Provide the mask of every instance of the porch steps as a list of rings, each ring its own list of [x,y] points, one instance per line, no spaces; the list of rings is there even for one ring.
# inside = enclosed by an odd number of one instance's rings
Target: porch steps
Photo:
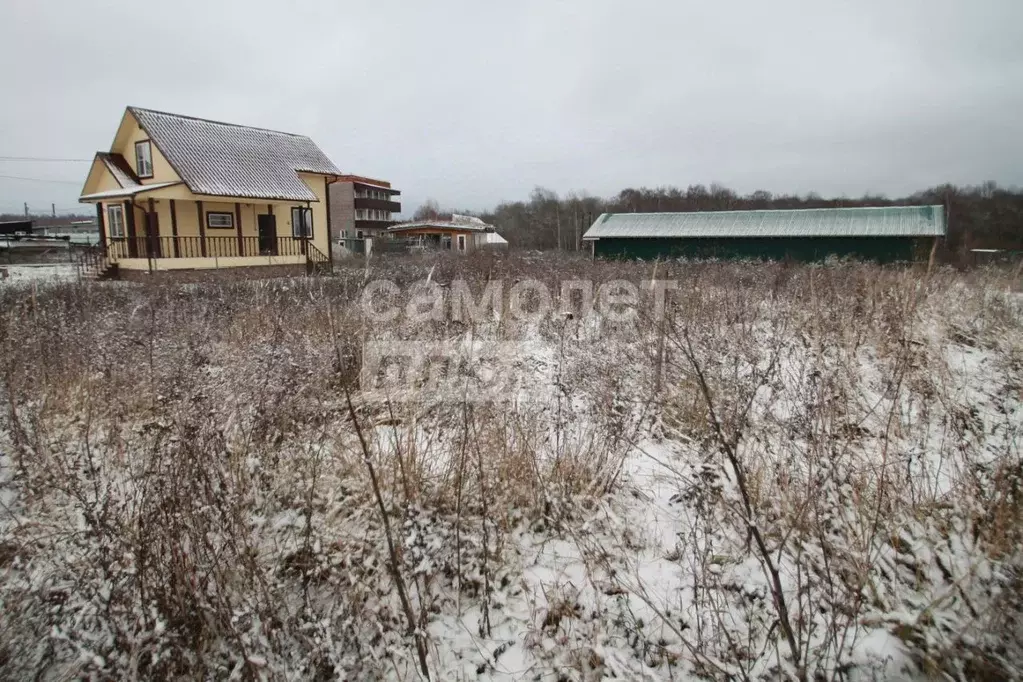
[[[77,262],[80,275],[82,280],[97,281],[117,278],[118,273],[118,263],[113,261],[99,249],[94,247],[89,247],[80,253]]]
[[[116,263],[107,261],[107,262],[89,266],[79,266],[82,280],[97,281],[116,279],[118,272],[118,264]]]
[[[105,264],[105,266],[97,269],[91,270],[87,272],[83,272],[83,278],[96,281],[115,279],[117,278],[119,269],[117,263],[109,262]]]

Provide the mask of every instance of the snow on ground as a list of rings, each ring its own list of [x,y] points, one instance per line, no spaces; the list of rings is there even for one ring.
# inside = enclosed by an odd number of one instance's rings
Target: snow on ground
[[[18,264],[14,265],[0,265],[0,273],[6,271],[8,277],[4,278],[0,274],[0,285],[8,284],[45,283],[51,283],[65,281],[76,281],[79,275],[77,266],[73,264]]]
[[[418,679],[415,640],[421,637],[433,679],[525,680],[846,679],[924,679],[935,671],[969,679],[979,659],[1016,671],[998,615],[1014,616],[1016,549],[993,550],[989,526],[1010,532],[1018,521],[998,491],[1011,490],[1023,422],[1020,312],[995,300],[989,316],[941,296],[907,322],[890,311],[868,320],[844,319],[836,304],[815,312],[798,299],[758,304],[755,324],[730,307],[734,289],[701,293],[712,300],[688,332],[723,432],[717,433],[680,335],[659,345],[648,329],[590,318],[525,326],[366,327],[349,308],[333,319],[357,328],[353,338],[456,348],[473,379],[496,374],[514,387],[491,403],[459,403],[458,382],[389,397],[353,395],[370,452],[364,454],[352,430],[338,374],[365,347],[328,335],[303,281],[249,289],[286,302],[271,312],[197,285],[151,314],[140,292],[111,287],[109,308],[90,310],[89,326],[67,331],[87,349],[97,325],[112,324],[92,362],[79,386],[126,397],[102,427],[51,404],[18,423],[23,430],[57,422],[25,446],[29,463],[17,468],[12,424],[0,442],[0,602],[16,624],[0,626],[0,667],[7,646],[55,676],[127,676],[144,664],[185,677]],[[379,505],[387,511],[415,624],[409,629],[393,576]],[[17,356],[14,344],[6,381],[38,356]],[[909,307],[890,293],[874,302],[898,312]],[[471,351],[481,343],[502,349],[483,363]],[[66,319],[43,306],[36,325]],[[365,473],[370,465],[383,492],[378,502]],[[129,366],[115,360],[130,352],[147,359]],[[88,429],[91,448],[68,436]]]

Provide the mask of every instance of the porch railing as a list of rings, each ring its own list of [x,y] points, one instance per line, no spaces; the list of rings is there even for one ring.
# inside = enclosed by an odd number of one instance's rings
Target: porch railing
[[[333,271],[333,264],[331,258],[322,252],[313,243],[308,244],[306,265],[308,274],[322,274]]]
[[[127,258],[184,258],[258,256],[307,256],[310,245],[307,239],[295,239],[291,237],[279,237],[270,239],[253,236],[237,237],[217,236],[204,238],[196,236],[162,237],[140,237],[116,239],[110,241],[107,249],[107,256],[114,261]]]
[[[76,251],[76,263],[78,268],[79,274],[82,279],[100,279],[108,276],[115,267],[107,255],[104,254],[100,246],[90,244],[84,246]]]

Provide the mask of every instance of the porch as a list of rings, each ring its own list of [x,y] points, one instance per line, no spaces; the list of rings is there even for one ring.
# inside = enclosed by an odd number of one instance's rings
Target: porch
[[[320,252],[308,239],[288,237],[242,235],[229,237],[225,236],[202,237],[194,236],[152,236],[113,238],[108,241],[106,255],[110,260],[130,269],[138,261],[147,262],[152,260],[193,262],[199,260],[212,261],[205,267],[227,267],[231,265],[276,264],[304,263],[310,256],[314,258]],[[166,268],[196,267],[193,265],[174,265],[162,264]]]
[[[307,272],[327,271],[331,268],[326,220],[314,219],[324,213],[322,203],[273,201],[265,203],[178,199],[167,195],[172,192],[183,193],[183,188],[162,188],[152,192],[147,186],[126,200],[97,203],[97,215],[101,228],[100,252],[83,274],[97,278],[119,276],[128,271],[153,273],[159,271],[211,270],[273,266],[305,266]],[[141,191],[150,195],[143,199],[137,196]]]
[[[90,279],[102,279],[124,275],[128,272],[151,273],[196,270],[211,270],[276,266],[304,267],[307,274],[322,273],[331,270],[331,260],[307,239],[288,237],[195,237],[191,236],[151,237],[118,237],[107,241],[104,252],[102,244],[90,248],[80,256],[79,263],[83,276]]]

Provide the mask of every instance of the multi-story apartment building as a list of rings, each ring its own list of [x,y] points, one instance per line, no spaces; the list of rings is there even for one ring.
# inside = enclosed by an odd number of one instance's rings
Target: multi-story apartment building
[[[392,188],[389,182],[353,175],[343,175],[330,185],[330,204],[332,233],[331,237],[333,241],[363,239],[377,237],[393,224],[401,210],[401,205],[396,199],[400,191]]]

